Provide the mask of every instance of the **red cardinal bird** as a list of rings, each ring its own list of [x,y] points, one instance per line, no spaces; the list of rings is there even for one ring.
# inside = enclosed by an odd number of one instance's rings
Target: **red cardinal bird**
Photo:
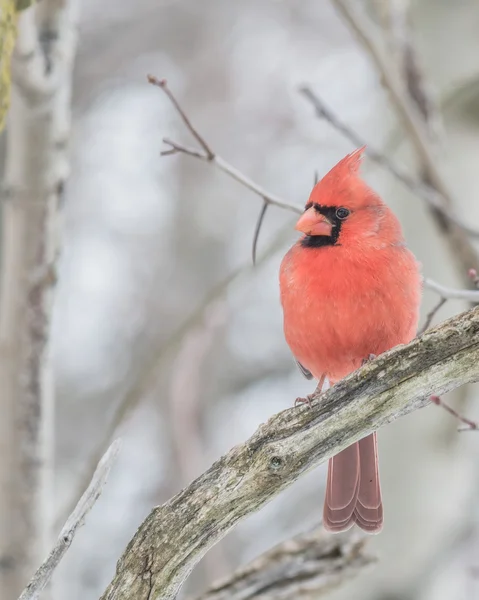
[[[280,272],[281,301],[284,313],[284,329],[286,340],[304,375],[318,379],[320,389],[327,376],[331,385],[358,368],[373,355],[378,355],[397,345],[411,341],[416,336],[421,292],[421,280],[418,263],[405,245],[400,225],[396,217],[381,199],[358,175],[363,147],[342,159],[314,188],[295,228],[305,235],[288,251],[282,262]],[[376,432],[339,453],[329,461],[327,485],[323,517],[324,528],[332,532],[344,531],[356,523],[365,531],[375,533],[382,529],[383,511],[379,478]]]

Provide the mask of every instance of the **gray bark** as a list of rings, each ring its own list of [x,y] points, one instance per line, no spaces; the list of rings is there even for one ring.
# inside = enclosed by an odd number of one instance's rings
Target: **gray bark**
[[[193,568],[205,553],[243,518],[257,510],[304,473],[373,431],[405,414],[425,405],[432,394],[443,394],[464,384],[479,381],[479,309],[477,308],[449,320],[405,346],[399,346],[363,367],[329,390],[310,408],[289,409],[274,416],[243,444],[234,448],[188,487],[162,506],[154,508],[135,534],[118,563],[116,573],[101,600],[140,600],[173,599]]]

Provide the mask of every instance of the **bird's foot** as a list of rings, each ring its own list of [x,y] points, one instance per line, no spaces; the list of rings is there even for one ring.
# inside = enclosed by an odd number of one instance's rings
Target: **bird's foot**
[[[363,359],[361,365],[362,366],[363,366],[369,362],[373,360],[378,356],[374,354],[369,354],[369,356],[368,357]]]
[[[299,397],[295,399],[294,405],[295,407],[302,404],[307,404],[311,408],[313,400],[320,397],[322,393],[322,390],[326,376],[324,373],[320,378],[317,386],[313,394],[308,394],[305,398]]]
[[[314,399],[315,394],[308,394],[305,398],[299,397],[295,399],[294,406],[297,407],[298,405],[307,404],[311,409],[313,399]]]

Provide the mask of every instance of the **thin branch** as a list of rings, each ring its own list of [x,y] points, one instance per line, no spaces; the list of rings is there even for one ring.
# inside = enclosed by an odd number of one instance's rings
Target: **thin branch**
[[[437,293],[443,298],[450,300],[450,299],[463,300],[476,304],[479,303],[479,290],[475,290],[457,289],[449,288],[438,283],[430,279],[424,279],[424,285],[433,291]]]
[[[149,74],[147,77],[149,83],[162,89],[165,93],[182,119],[186,126],[203,149],[206,155],[206,160],[214,160],[215,154],[203,138],[194,127],[186,114],[177,100],[168,87],[166,79],[159,79]]]
[[[256,263],[257,241],[258,242],[259,235],[266,213],[269,204],[267,200],[264,200],[257,222],[255,229],[253,238],[252,251],[252,260],[254,266]]]
[[[366,554],[364,550],[366,539],[364,535],[353,530],[332,536],[320,526],[307,533],[301,534],[278,545],[238,570],[225,580],[218,582],[195,600],[295,600],[300,599],[313,600],[328,593],[346,581],[356,576],[365,569],[376,562],[375,558]]]
[[[434,317],[437,313],[447,301],[447,298],[441,297],[437,304],[430,310],[426,317],[423,327],[419,330],[418,335],[422,335],[430,326]]]
[[[462,222],[447,208],[447,199],[435,189],[417,180],[400,169],[383,153],[371,147],[357,132],[338,117],[331,108],[327,106],[323,99],[308,86],[302,86],[299,91],[313,106],[318,117],[324,119],[354,145],[358,147],[366,146],[365,151],[366,156],[389,172],[393,177],[399,181],[410,191],[425,201],[429,206],[438,211],[447,219],[459,227],[471,237],[479,238],[479,231]]]
[[[466,426],[458,429],[459,432],[468,431],[474,431],[479,430],[479,424],[465,417],[460,414],[450,406],[443,401],[440,397],[436,395],[432,395],[430,399],[435,404],[441,407],[454,417]]]
[[[73,512],[68,519],[61,531],[56,544],[47,558],[38,569],[30,582],[20,596],[18,600],[36,600],[47,585],[60,562],[70,547],[78,529],[83,525],[85,517],[93,507],[100,495],[106,483],[111,469],[117,457],[121,447],[121,442],[118,438],[111,445],[97,466],[90,484],[78,502]]]
[[[195,149],[175,142],[165,137],[162,141],[171,148],[162,152],[162,156],[180,153],[185,154],[215,165],[219,169],[252,191],[270,204],[295,213],[301,214],[303,210],[300,206],[288,202],[269,192],[226,161],[216,154],[211,159],[205,154]]]
[[[427,404],[431,395],[446,393],[464,384],[479,381],[479,308],[475,308],[440,325],[405,346],[399,346],[371,361],[324,393],[311,407],[291,408],[272,417],[246,442],[235,447],[188,487],[162,506],[154,508],[140,527],[117,564],[116,573],[101,600],[150,600],[175,598],[187,576],[205,553],[241,520],[260,508],[300,476],[363,437],[401,416]]]
[[[202,148],[203,152],[177,143],[165,137],[163,141],[169,148],[161,152],[161,156],[167,156],[182,153],[215,165],[219,169],[258,195],[263,199],[263,206],[254,232],[252,248],[253,264],[256,262],[256,251],[259,234],[267,208],[268,204],[300,214],[302,210],[300,207],[285,201],[278,197],[268,192],[215,153],[196,129],[175,96],[169,88],[165,79],[160,79],[148,74],[148,81],[164,91],[176,110],[189,131],[198,142]]]

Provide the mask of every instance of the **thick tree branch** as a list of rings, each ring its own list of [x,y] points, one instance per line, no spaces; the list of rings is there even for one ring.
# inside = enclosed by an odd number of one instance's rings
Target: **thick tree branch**
[[[73,512],[68,519],[61,531],[56,544],[47,558],[34,575],[31,581],[21,595],[19,600],[37,600],[47,585],[57,567],[69,548],[78,529],[83,525],[85,517],[90,511],[101,494],[110,472],[120,450],[121,443],[118,438],[109,448],[99,463],[93,475],[91,482],[78,502]]]
[[[428,403],[432,394],[440,395],[467,383],[479,381],[479,307],[441,324],[405,346],[399,346],[366,365],[328,390],[312,407],[292,408],[274,416],[245,443],[235,447],[188,487],[162,506],[155,508],[143,523],[118,562],[116,574],[101,600],[140,600],[173,599],[191,570],[205,553],[243,518],[257,510],[304,473],[364,436],[401,416]]]
[[[299,535],[278,545],[238,570],[231,576],[219,582],[195,600],[289,600],[308,599],[313,600],[330,592],[345,581],[354,577],[365,568],[374,563],[377,559],[364,553],[365,536],[354,530],[332,536],[319,527],[309,532]]]

